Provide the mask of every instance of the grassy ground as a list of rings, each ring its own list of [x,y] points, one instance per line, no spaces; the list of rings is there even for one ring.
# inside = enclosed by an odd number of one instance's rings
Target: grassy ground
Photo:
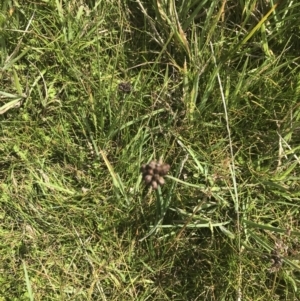
[[[167,1],[126,1],[13,1],[3,0],[0,5],[0,128],[0,300],[285,300],[300,300],[299,246],[300,168],[299,150],[300,118],[299,34],[300,30],[300,3],[296,1],[220,1]],[[140,165],[161,158],[171,166],[165,185],[155,191],[144,186],[140,172]]]

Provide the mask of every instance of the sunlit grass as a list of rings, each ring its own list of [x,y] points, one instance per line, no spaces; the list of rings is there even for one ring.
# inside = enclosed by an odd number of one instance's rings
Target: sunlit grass
[[[233,6],[225,1],[185,1],[185,5],[172,1],[124,1],[51,1],[43,3],[20,3],[13,6],[9,0],[0,4],[0,111],[1,131],[0,164],[0,228],[1,253],[0,300],[277,300],[299,300],[299,139],[300,97],[299,58],[299,4],[295,1],[264,4],[255,0],[241,1]],[[160,158],[171,167],[164,184],[156,190],[145,186],[140,171],[141,165]]]

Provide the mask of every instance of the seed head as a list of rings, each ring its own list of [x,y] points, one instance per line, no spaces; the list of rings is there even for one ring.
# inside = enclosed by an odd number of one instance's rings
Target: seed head
[[[118,89],[118,90],[124,93],[130,93],[132,89],[131,83],[127,82],[121,82],[120,84],[119,82]]]
[[[170,165],[168,164],[163,163],[161,159],[159,162],[153,161],[152,161],[148,164],[143,164],[140,169],[141,171],[144,182],[149,186],[152,186],[153,189],[157,189],[159,185],[160,186],[164,185],[165,181],[164,176],[168,173],[170,169]]]

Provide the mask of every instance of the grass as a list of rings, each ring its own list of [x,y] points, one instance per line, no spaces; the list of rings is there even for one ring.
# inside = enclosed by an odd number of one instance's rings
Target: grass
[[[300,203],[299,186],[300,170],[299,148],[300,110],[299,43],[300,15],[297,1],[192,1],[116,1],[44,1],[36,2],[3,0],[0,6],[0,121],[1,132],[0,155],[0,300],[284,300],[300,300],[299,287],[299,211]],[[140,172],[140,165],[161,158],[172,166],[165,185],[155,191],[144,186]],[[131,83],[130,92],[118,88],[120,83]]]

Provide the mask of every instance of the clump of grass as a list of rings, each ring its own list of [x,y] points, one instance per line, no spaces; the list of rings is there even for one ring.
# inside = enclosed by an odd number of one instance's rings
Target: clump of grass
[[[161,2],[157,1],[48,1],[47,5],[40,3],[12,3],[7,0],[0,3],[0,117],[1,121],[0,174],[0,252],[1,258],[0,295],[7,300],[120,300],[120,295],[125,300],[251,300],[266,299],[299,300],[299,209],[299,100],[300,83],[298,63],[299,4],[295,2],[264,3],[257,1],[241,1],[232,7],[227,1],[185,1],[183,5],[176,1]],[[141,177],[139,168],[144,161],[153,162],[160,154],[173,168],[158,162],[144,166]],[[143,180],[154,189],[144,189]]]

